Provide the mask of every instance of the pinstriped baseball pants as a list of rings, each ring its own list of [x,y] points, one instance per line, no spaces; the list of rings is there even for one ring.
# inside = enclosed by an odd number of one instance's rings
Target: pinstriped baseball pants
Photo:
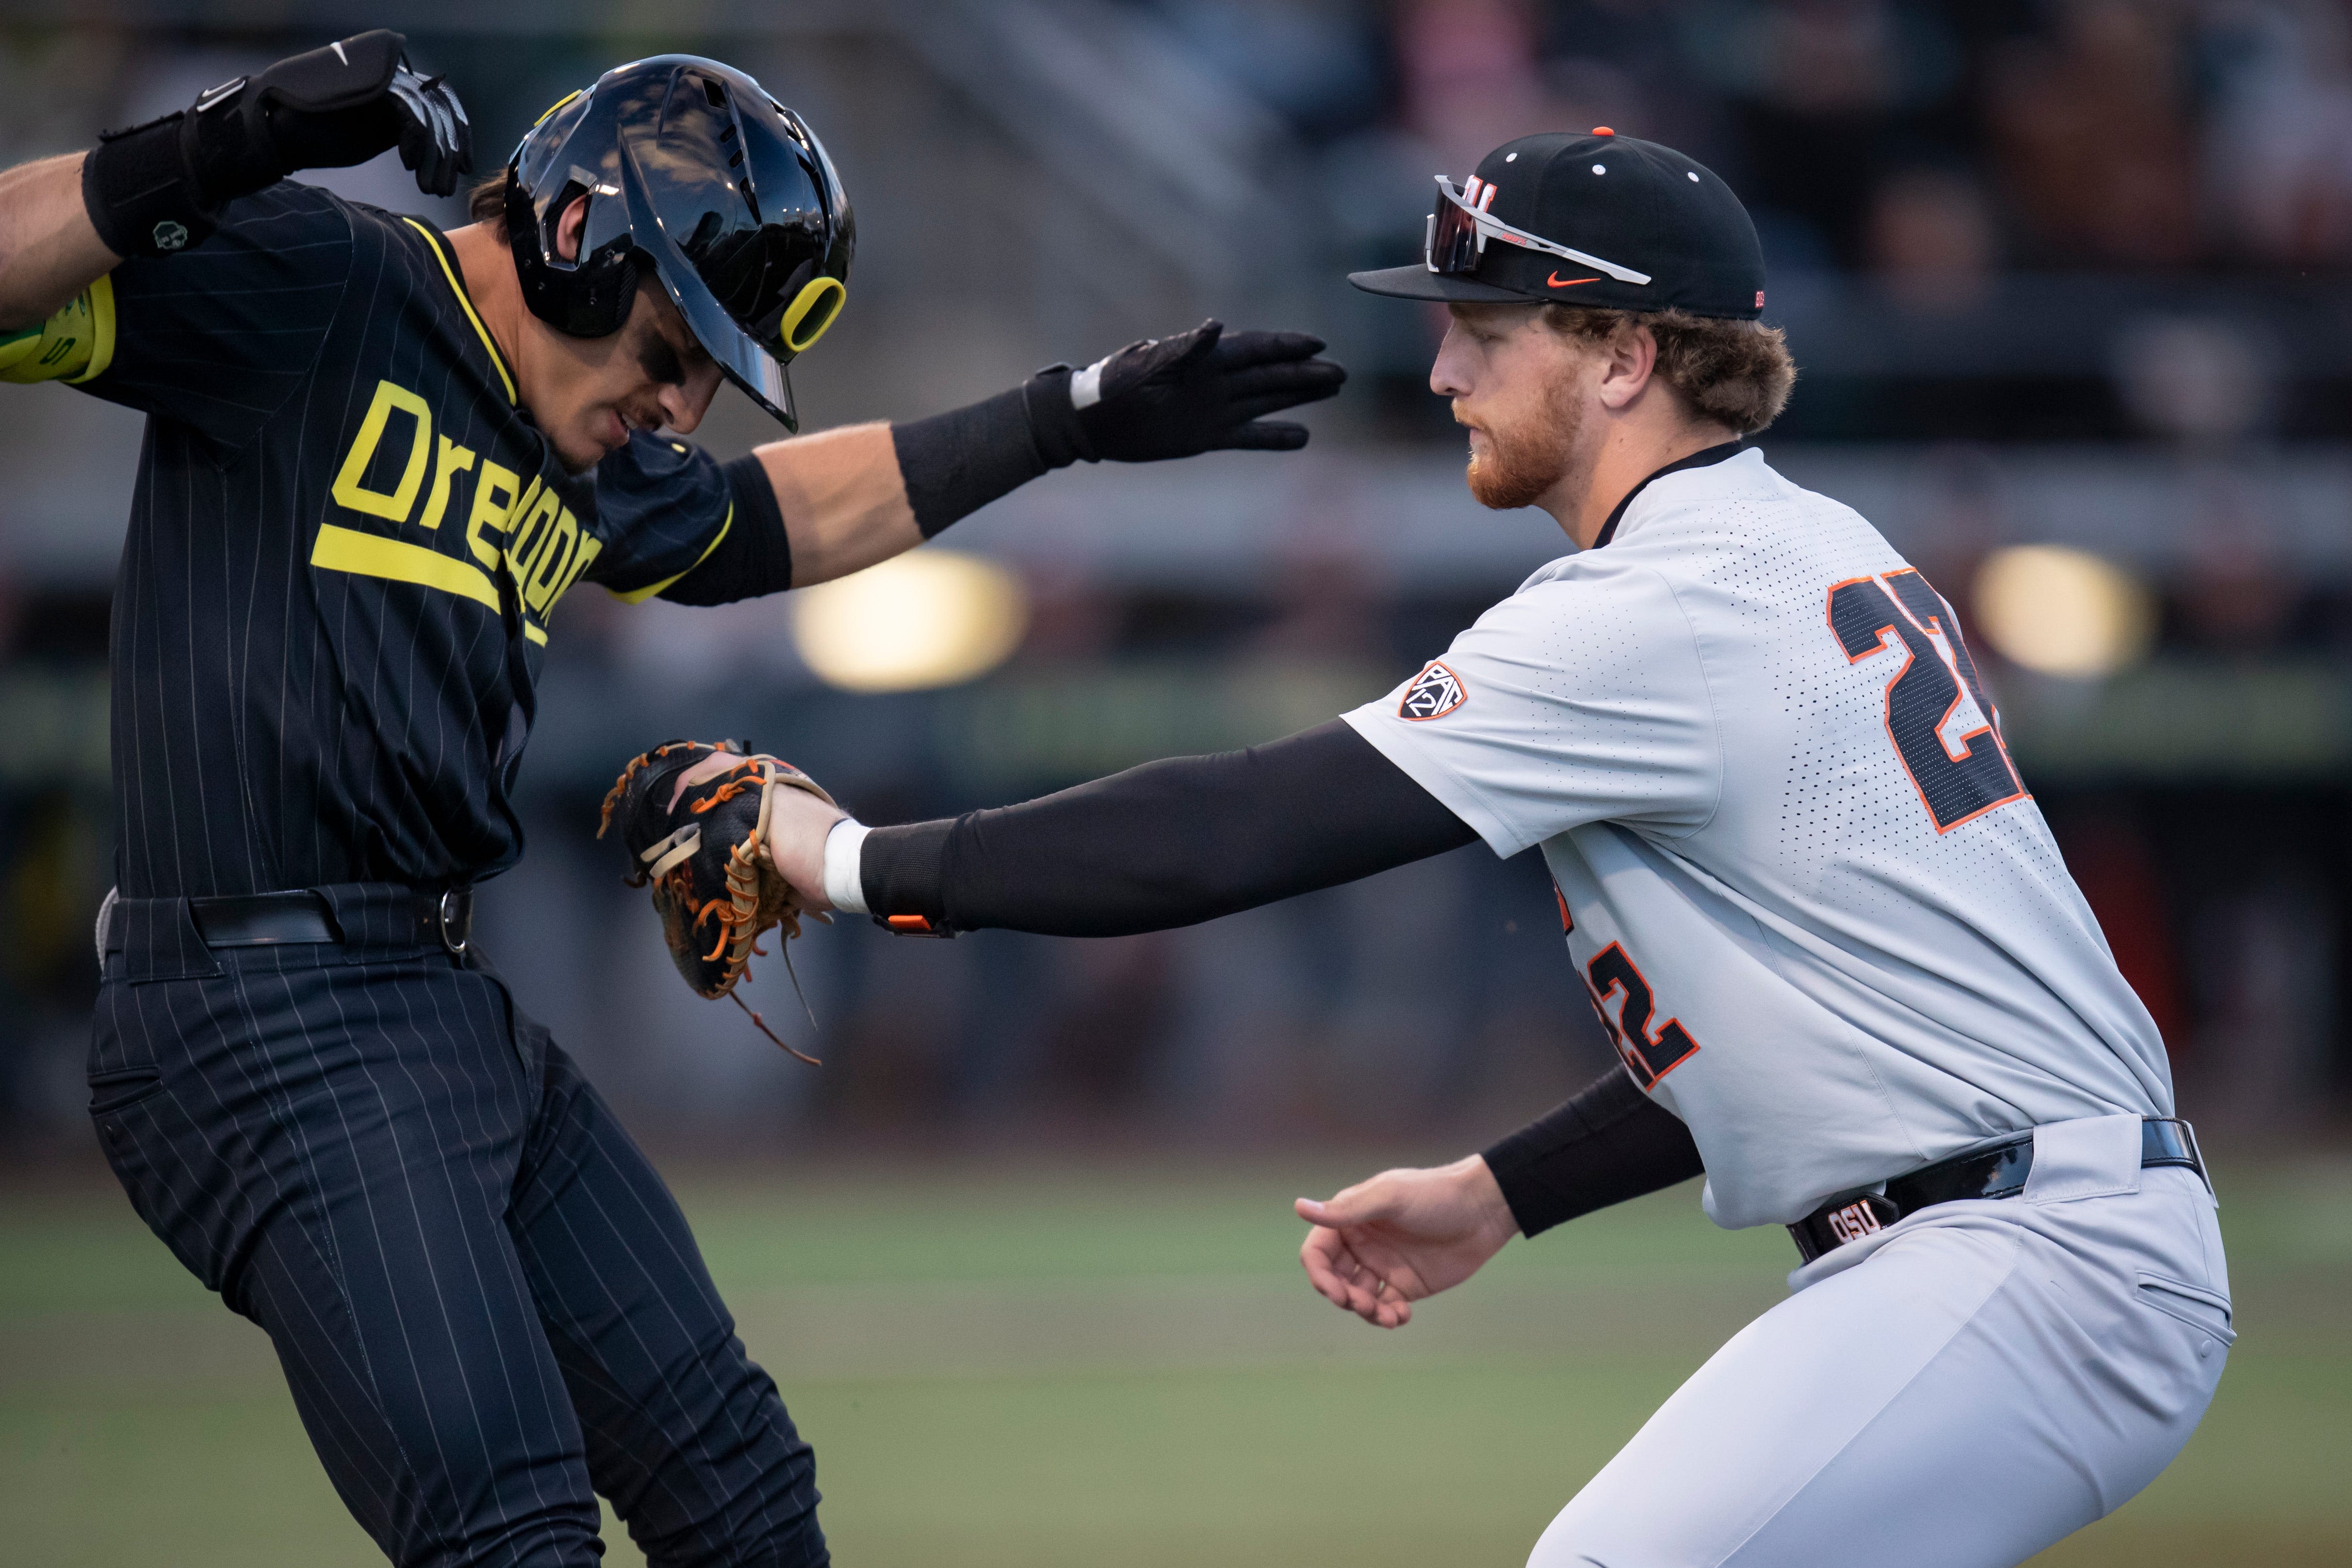
[[[349,1510],[396,1564],[572,1568],[601,1560],[595,1492],[608,1497],[651,1563],[661,1566],[826,1563],[811,1457],[768,1375],[747,1357],[677,1204],[599,1096],[545,1033],[519,1014],[495,975],[397,936],[369,944],[362,904],[339,907],[346,946],[205,949],[180,900],[131,900],[117,904],[89,1059],[93,1120],[108,1157],[140,1215],[194,1274],[270,1334],[314,1448]]]

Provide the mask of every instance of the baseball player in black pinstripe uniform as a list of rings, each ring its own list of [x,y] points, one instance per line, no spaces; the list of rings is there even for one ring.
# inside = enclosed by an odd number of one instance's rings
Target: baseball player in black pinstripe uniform
[[[783,363],[820,337],[845,298],[855,231],[837,177],[809,129],[741,72],[684,56],[623,66],[545,116],[454,234],[284,181],[293,169],[354,163],[396,145],[426,190],[450,192],[467,162],[465,115],[446,86],[408,68],[398,35],[373,32],[295,57],[81,154],[0,172],[0,380],[61,380],[150,416],[111,627],[118,890],[100,925],[104,971],[90,1065],[95,1124],[135,1207],[189,1269],[270,1334],[316,1449],[351,1511],[399,1563],[592,1564],[602,1492],[654,1563],[823,1563],[812,1461],[769,1377],[747,1358],[669,1193],[592,1089],[469,945],[470,887],[520,855],[512,789],[562,599],[576,584],[709,604],[826,580],[895,554],[1054,465],[1303,444],[1305,431],[1257,416],[1335,392],[1341,377],[1311,338],[1199,328],[927,421],[835,430],[719,464],[683,440],[729,379],[796,430]]]

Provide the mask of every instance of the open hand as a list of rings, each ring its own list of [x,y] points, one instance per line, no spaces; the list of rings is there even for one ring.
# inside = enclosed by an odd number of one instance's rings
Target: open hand
[[[1183,334],[1130,344],[1073,378],[1071,397],[1081,438],[1078,455],[1123,462],[1161,461],[1216,450],[1295,450],[1307,444],[1308,432],[1302,424],[1264,419],[1265,414],[1336,395],[1347,375],[1336,362],[1317,357],[1326,346],[1321,340],[1301,332],[1227,331],[1213,319]]]
[[[1297,1198],[1296,1211],[1314,1226],[1301,1248],[1301,1261],[1313,1285],[1327,1300],[1380,1327],[1393,1328],[1412,1321],[1412,1302],[1462,1282],[1518,1233],[1516,1222],[1484,1158],[1475,1155],[1450,1166],[1427,1169],[1391,1169],[1343,1190],[1328,1201]]]

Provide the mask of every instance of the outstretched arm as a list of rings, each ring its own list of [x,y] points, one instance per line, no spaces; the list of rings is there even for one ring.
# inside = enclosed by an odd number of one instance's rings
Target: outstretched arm
[[[1255,331],[1228,334],[1214,319],[1185,334],[1131,345],[1079,371],[1053,366],[1003,393],[961,409],[909,423],[851,426],[764,445],[729,466],[735,484],[763,480],[775,506],[737,509],[738,523],[697,568],[661,591],[661,597],[690,604],[716,604],[830,580],[898,555],[1036,476],[1081,460],[1158,461],[1219,450],[1296,450],[1307,443],[1305,427],[1263,416],[1336,394],[1346,377],[1340,366],[1318,357],[1325,344],[1306,334]]]
[[[1183,925],[1370,875],[1474,842],[1475,831],[1340,719],[1244,751],[1163,760],[1016,806],[907,826],[868,830],[831,808],[781,800],[767,840],[779,870],[818,905],[871,914],[897,929],[935,932],[994,927],[1066,936],[1116,936]]]
[[[0,336],[35,327],[68,304],[87,286],[113,268],[121,258],[103,244],[88,214],[81,191],[84,153],[72,153],[21,165],[0,173]]]

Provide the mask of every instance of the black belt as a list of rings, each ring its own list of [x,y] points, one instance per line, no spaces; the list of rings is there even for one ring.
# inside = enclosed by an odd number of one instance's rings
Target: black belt
[[[296,944],[338,944],[344,941],[326,900],[314,891],[297,890],[248,895],[190,898],[189,909],[199,936],[208,946],[217,948]],[[407,896],[405,911],[394,903],[394,922],[413,932],[419,942],[436,942],[452,956],[464,956],[469,940],[474,897],[470,889],[461,888],[437,893],[416,889]]]
[[[2033,1163],[2033,1137],[2029,1134],[1930,1166],[1888,1182],[1885,1193],[1833,1201],[1788,1228],[1804,1261],[1808,1263],[1843,1245],[1880,1230],[1911,1214],[1937,1204],[1963,1199],[2007,1198],[2023,1191]],[[2206,1176],[2191,1124],[2179,1118],[2143,1118],[2141,1167],[2182,1166]]]

